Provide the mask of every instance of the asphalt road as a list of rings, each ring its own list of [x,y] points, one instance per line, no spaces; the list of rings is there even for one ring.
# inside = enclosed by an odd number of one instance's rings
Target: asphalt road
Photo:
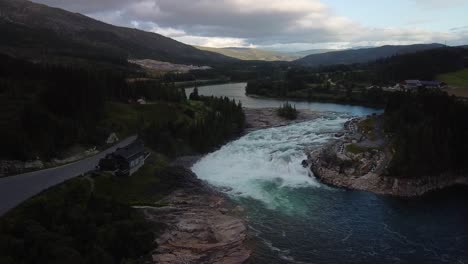
[[[4,214],[9,210],[15,207],[24,201],[46,189],[78,176],[86,173],[94,169],[98,164],[100,159],[104,157],[106,154],[114,152],[117,148],[126,146],[135,140],[137,136],[133,136],[123,140],[114,146],[94,156],[69,164],[62,166],[13,176],[2,178],[0,178],[0,216]]]

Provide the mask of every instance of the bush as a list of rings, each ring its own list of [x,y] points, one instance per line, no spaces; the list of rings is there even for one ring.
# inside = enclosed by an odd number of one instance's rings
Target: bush
[[[293,106],[287,102],[285,104],[280,107],[277,111],[277,114],[281,117],[285,118],[289,120],[293,120],[297,119],[298,112],[295,107],[296,106]]]

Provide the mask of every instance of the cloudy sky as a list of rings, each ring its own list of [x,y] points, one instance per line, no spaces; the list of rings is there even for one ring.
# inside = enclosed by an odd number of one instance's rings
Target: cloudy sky
[[[137,28],[162,34],[188,44],[215,47],[254,47],[287,51],[294,51],[319,48],[347,48],[361,46],[375,46],[387,44],[405,44],[438,42],[453,45],[468,44],[468,0],[361,0],[357,1],[343,0],[33,0],[38,2],[85,14],[94,18],[113,24]]]

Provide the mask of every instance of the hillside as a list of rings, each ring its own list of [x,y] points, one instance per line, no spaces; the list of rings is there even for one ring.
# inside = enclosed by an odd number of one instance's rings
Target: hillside
[[[307,50],[295,52],[288,52],[287,54],[301,58],[305,57],[309,55],[321,54],[330,52],[341,51],[337,49],[309,49],[311,50]]]
[[[321,54],[316,54],[307,56],[301,59],[296,60],[295,63],[305,66],[318,66],[322,65],[324,66],[328,65],[345,64],[364,63],[369,62],[399,54],[403,54],[414,53],[414,52],[444,47],[442,44],[415,44],[417,45],[397,46],[385,46],[374,48],[368,48],[347,50],[341,51],[329,52]]]
[[[48,60],[51,56],[64,57],[74,57],[98,60],[124,61],[129,58],[134,59],[152,59],[177,63],[194,64],[213,64],[234,61],[234,59],[215,53],[200,50],[161,35],[130,28],[119,27],[104,23],[82,15],[24,0],[1,0],[0,5],[0,31],[3,35],[0,39],[0,52],[23,57],[27,57],[36,59],[47,56]]]
[[[221,48],[216,48],[196,46],[197,49],[218,53],[229,57],[236,58],[242,60],[248,60],[271,61],[292,61],[300,58],[300,56],[284,53],[264,50],[252,48],[239,48],[235,47]]]

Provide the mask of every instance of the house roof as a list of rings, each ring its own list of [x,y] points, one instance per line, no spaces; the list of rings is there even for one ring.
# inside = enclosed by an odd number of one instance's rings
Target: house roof
[[[421,82],[418,80],[405,80],[404,83],[409,84],[414,84],[419,85]]]
[[[421,81],[422,86],[423,85],[432,86],[437,86],[441,85],[441,82],[437,81]]]
[[[119,156],[128,160],[135,156],[144,152],[144,146],[143,142],[139,140],[136,140],[127,146],[126,147],[117,149],[114,153],[115,156]]]

